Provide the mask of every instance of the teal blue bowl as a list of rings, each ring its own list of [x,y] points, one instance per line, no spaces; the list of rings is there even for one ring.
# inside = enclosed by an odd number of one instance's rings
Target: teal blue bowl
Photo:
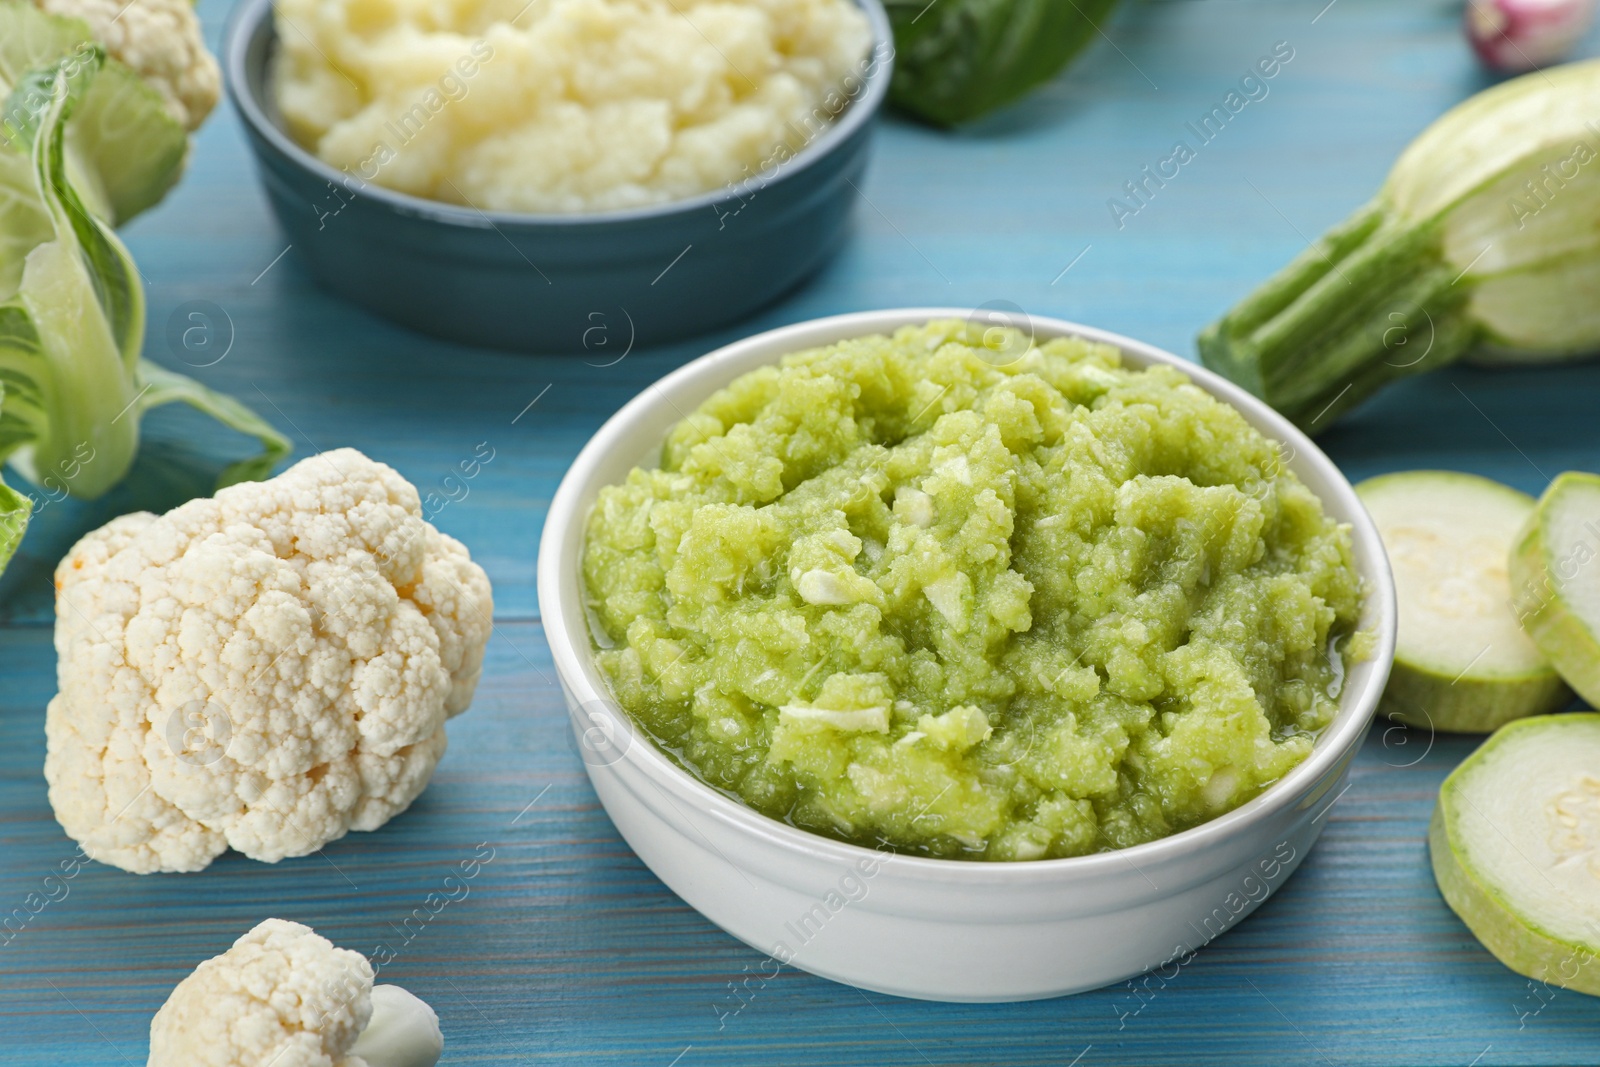
[[[880,0],[858,0],[873,27],[874,43],[859,91],[834,122],[790,160],[741,183],[701,196],[640,209],[575,215],[496,213],[428,200],[379,187],[321,161],[287,136],[278,120],[266,80],[275,39],[271,0],[241,0],[224,32],[223,65],[230,96],[242,117],[266,193],[296,255],[320,286],[378,315],[434,336],[477,345],[542,352],[583,351],[601,329],[609,349],[625,339],[641,345],[687,338],[738,321],[803,283],[837,251],[845,237],[868,158],[873,126],[888,89],[893,58],[892,33]]]

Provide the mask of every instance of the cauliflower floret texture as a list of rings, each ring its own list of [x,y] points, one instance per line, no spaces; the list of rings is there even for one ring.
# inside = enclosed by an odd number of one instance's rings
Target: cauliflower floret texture
[[[206,48],[192,0],[34,0],[37,7],[49,14],[80,19],[86,22],[94,39],[112,56],[134,70],[161,95],[171,113],[191,132],[199,127],[218,101],[221,89],[218,64]]]
[[[362,954],[337,947],[302,924],[270,918],[239,938],[227,952],[207,960],[178,985],[151,1021],[149,1067],[362,1067],[362,1062],[347,1055],[371,1019],[374,972]]]
[[[493,619],[490,582],[462,545],[423,521],[417,490],[392,469],[346,448],[308,458],[271,481],[236,485],[158,517],[147,512],[123,516],[81,539],[56,569],[58,693],[48,705],[46,776],[57,820],[92,858],[138,873],[199,870],[229,847],[266,862],[307,854],[353,830],[374,830],[405,809],[424,789],[446,747],[444,722],[469,706]]]
[[[337,947],[305,925],[269,918],[238,939],[227,952],[204,962],[176,988],[151,1021],[149,1067],[434,1067],[442,1053],[443,1041],[436,1014],[422,1001],[397,986],[374,986],[374,970],[359,953]]]

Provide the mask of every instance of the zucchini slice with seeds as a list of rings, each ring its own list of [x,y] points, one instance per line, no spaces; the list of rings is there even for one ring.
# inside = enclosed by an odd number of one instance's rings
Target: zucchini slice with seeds
[[[1518,622],[1508,575],[1508,556],[1513,542],[1536,506],[1533,498],[1494,481],[1471,474],[1443,471],[1414,471],[1375,477],[1356,486],[1383,539],[1394,576],[1399,607],[1396,660],[1378,712],[1382,717],[1414,727],[1452,732],[1489,733],[1511,720],[1561,709],[1570,699],[1570,691]]]

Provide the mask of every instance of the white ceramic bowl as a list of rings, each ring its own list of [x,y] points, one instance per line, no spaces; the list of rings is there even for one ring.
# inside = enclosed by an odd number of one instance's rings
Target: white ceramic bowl
[[[892,994],[937,1000],[1004,1001],[1055,996],[1104,986],[1154,968],[1180,969],[1202,944],[1238,923],[1294,871],[1318,836],[1366,733],[1392,661],[1396,614],[1393,583],[1377,531],[1346,480],[1316,445],[1265,404],[1212,373],[1143,343],[1059,320],[1032,318],[1036,338],[1075,335],[1119,346],[1129,365],[1173,364],[1293,452],[1289,465],[1336,518],[1352,526],[1356,563],[1368,589],[1363,625],[1377,629],[1376,653],[1349,671],[1338,714],[1306,760],[1260,796],[1209,823],[1148,844],[1080,857],[1017,863],[989,863],[888,855],[808,833],[764,816],[702,783],[669,761],[615,706],[595,665],[579,574],[585,522],[600,488],[620,482],[634,465],[654,462],[668,429],[731,379],[793,351],[939,318],[968,318],[970,309],[900,309],[829,317],[763,333],[698,358],[651,386],[609,420],[582,451],[555,494],[542,536],[537,575],[541,614],[591,781],[608,814],[631,847],[662,881],[714,923],[771,958],[828,978]]]

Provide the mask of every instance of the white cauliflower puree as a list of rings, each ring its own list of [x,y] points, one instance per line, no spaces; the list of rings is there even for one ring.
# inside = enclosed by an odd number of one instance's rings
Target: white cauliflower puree
[[[359,179],[418,196],[501,212],[573,213],[623,209],[693,196],[757,174],[812,141],[864,86],[871,36],[866,17],[850,0],[276,0],[278,56],[274,72],[276,101],[291,134],[327,162]]]

